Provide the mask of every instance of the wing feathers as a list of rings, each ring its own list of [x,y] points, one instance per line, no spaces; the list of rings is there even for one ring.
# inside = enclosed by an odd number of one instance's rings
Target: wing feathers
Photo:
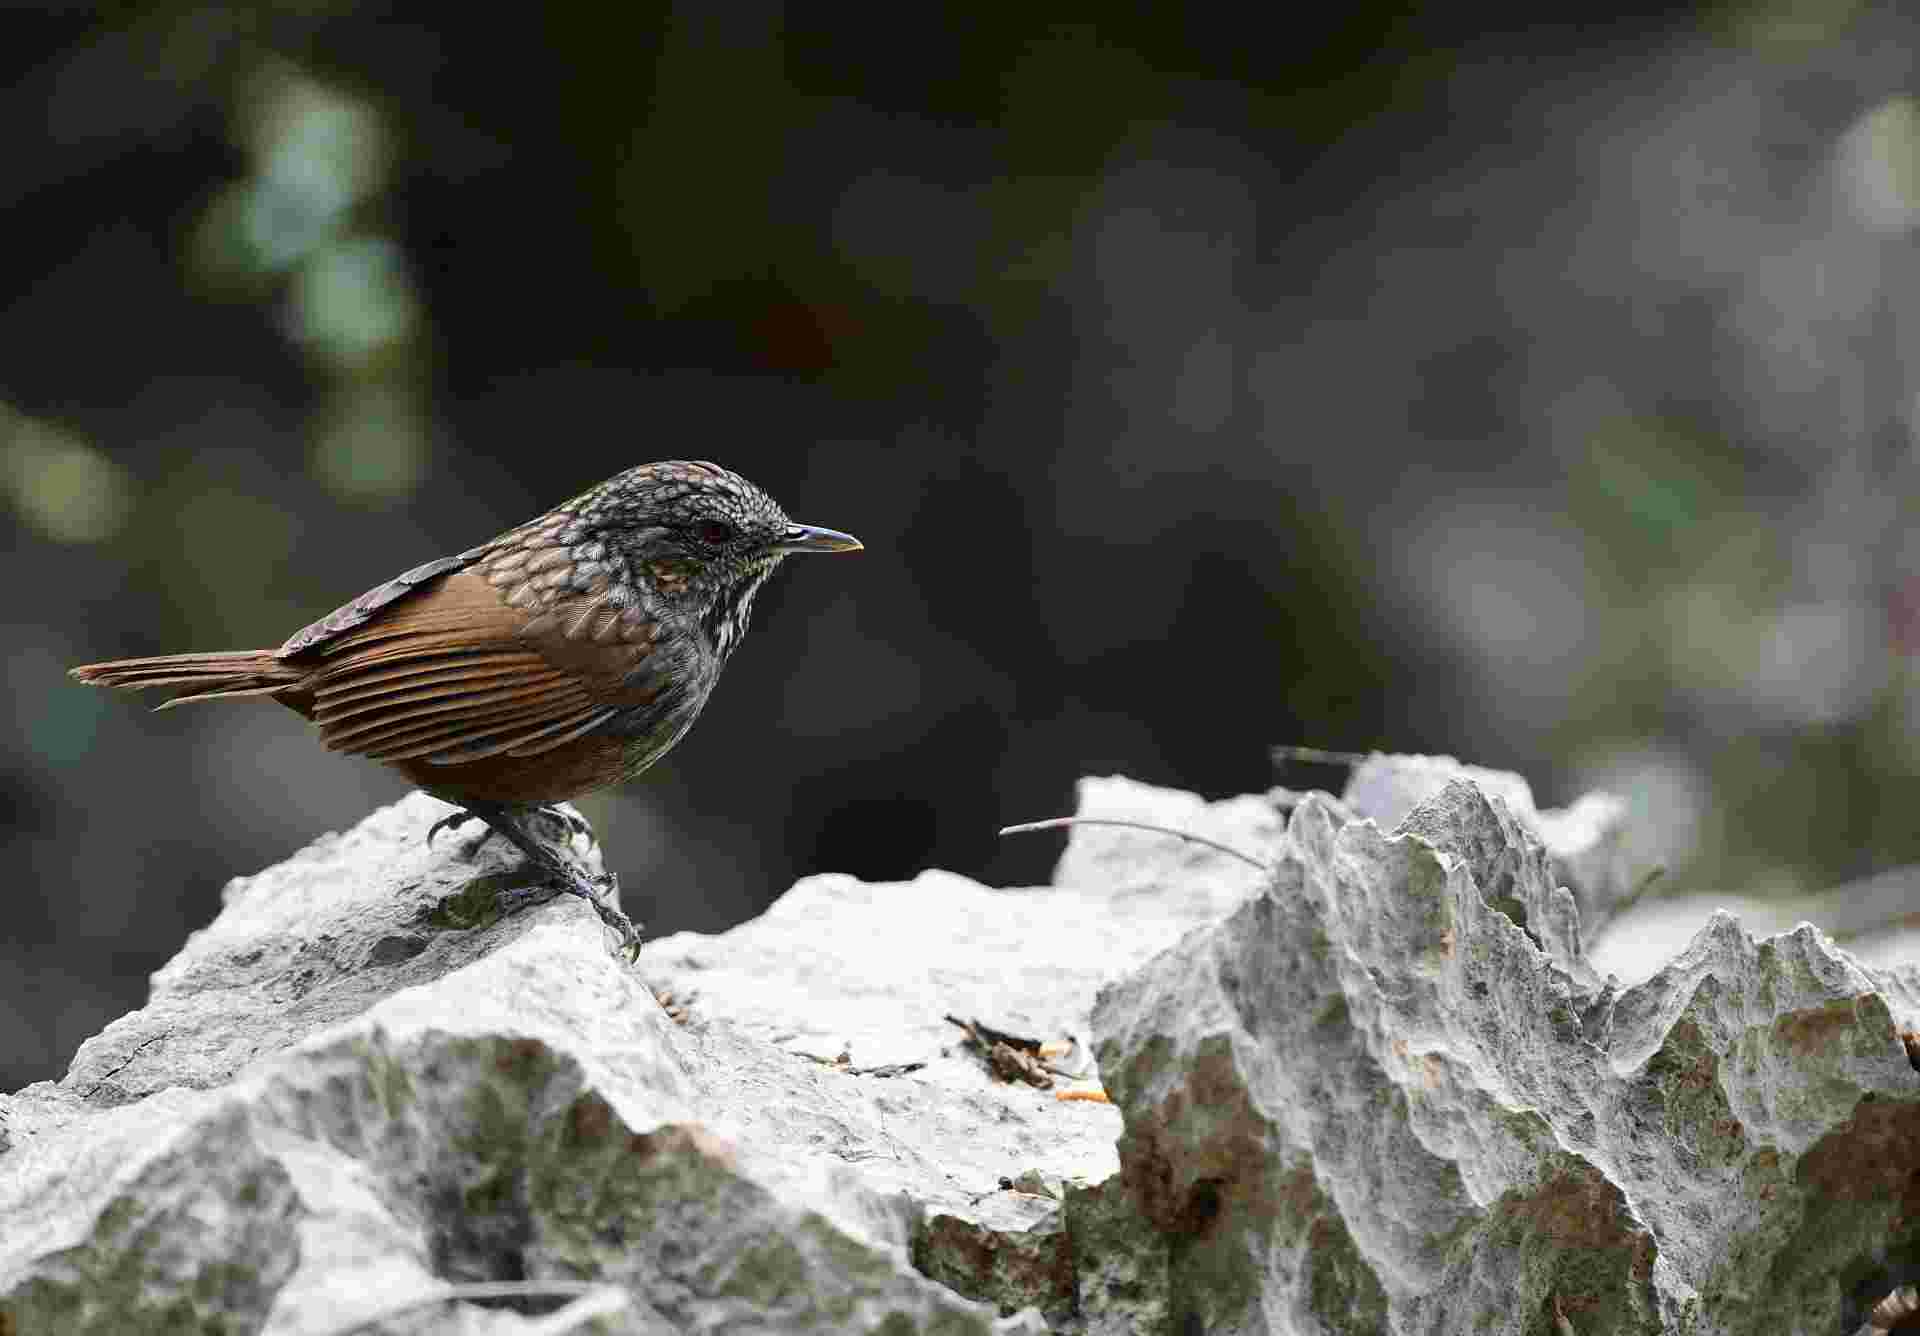
[[[533,552],[512,589],[497,589],[476,571],[458,571],[385,604],[357,625],[343,627],[316,649],[311,673],[312,715],[328,748],[387,762],[423,758],[432,765],[455,765],[495,756],[536,756],[590,732],[618,714],[622,684],[645,657],[653,629],[603,589],[581,595],[551,596],[541,586],[568,571],[565,553]]]
[[[286,658],[319,646],[321,654],[332,654],[352,636],[342,638],[343,633],[352,631],[442,575],[462,570],[485,552],[483,546],[455,556],[425,563],[366,593],[294,635],[280,648],[279,657]],[[417,607],[418,598],[408,602]]]
[[[375,734],[365,734],[336,749],[383,760],[432,751],[484,733],[495,727],[523,729],[543,724],[547,717],[545,711],[523,708],[483,713],[477,717],[441,718],[401,723]]]
[[[618,713],[614,709],[602,707],[583,717],[572,727],[557,735],[552,728],[539,735],[523,738],[507,754],[516,757],[527,757],[551,751],[610,721]]]
[[[559,712],[535,707],[474,717],[467,717],[401,730],[374,740],[361,753],[373,759],[390,760],[424,756],[501,741],[508,746],[543,735],[550,727],[561,726],[585,714],[580,710]]]
[[[504,712],[536,710],[547,714],[559,709],[584,707],[589,704],[582,693],[558,691],[548,687],[537,685],[441,698],[391,711],[376,711],[333,725],[322,722],[322,741],[334,750],[359,750],[356,739],[380,735],[401,727],[424,724],[443,716],[451,716],[458,722],[488,718]]]
[[[479,709],[507,701],[551,695],[567,698],[584,698],[584,692],[566,690],[565,678],[549,670],[535,674],[515,673],[473,681],[462,679],[449,680],[433,677],[411,690],[339,702],[328,700],[320,703],[315,716],[324,727],[336,729],[343,736],[352,732],[359,726],[349,721],[372,714],[386,719],[421,716],[466,708]]]
[[[420,687],[424,683],[447,685],[455,683],[478,683],[490,679],[522,675],[549,667],[536,655],[502,654],[473,654],[438,656],[328,679],[317,694],[323,706],[345,713],[347,706]]]
[[[603,707],[580,712],[533,731],[522,728],[497,731],[487,736],[470,740],[457,747],[442,749],[426,756],[429,764],[458,765],[486,759],[503,753],[517,757],[535,755],[562,745],[599,726],[616,712]]]

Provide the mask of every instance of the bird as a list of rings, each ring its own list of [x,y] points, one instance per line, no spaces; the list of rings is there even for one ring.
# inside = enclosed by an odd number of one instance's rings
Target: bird
[[[165,687],[175,693],[159,707],[238,697],[269,697],[309,719],[325,748],[382,762],[457,810],[428,833],[476,819],[517,847],[543,874],[544,894],[570,893],[587,900],[630,953],[638,953],[638,931],[612,900],[618,883],[610,874],[590,875],[534,830],[557,817],[578,831],[585,823],[554,805],[629,780],[661,758],[690,730],[747,630],[753,599],[786,555],[862,550],[851,534],[792,521],[766,491],[714,462],[674,460],[635,466],[479,546],[415,566],[296,632],[276,649],[162,655],[80,665],[68,671],[81,684],[131,690]]]

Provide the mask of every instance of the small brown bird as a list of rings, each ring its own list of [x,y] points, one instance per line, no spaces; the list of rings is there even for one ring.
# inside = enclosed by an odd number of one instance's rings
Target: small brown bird
[[[317,723],[324,746],[388,763],[425,791],[463,809],[433,829],[476,818],[512,842],[548,875],[552,888],[586,898],[631,948],[639,937],[625,915],[604,900],[614,879],[593,879],[534,833],[528,819],[556,804],[632,778],[667,752],[695,721],[746,628],[755,594],[787,553],[857,551],[862,544],[846,533],[794,523],[758,486],[712,463],[668,461],[633,468],[485,544],[414,568],[301,630],[278,649],[157,656],[78,666],[70,674],[83,683],[120,688],[174,687],[166,704],[241,696],[269,696]]]

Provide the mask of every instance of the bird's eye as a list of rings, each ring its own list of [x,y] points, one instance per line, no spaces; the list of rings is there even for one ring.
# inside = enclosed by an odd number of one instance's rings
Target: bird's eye
[[[699,536],[704,543],[715,546],[724,544],[734,537],[734,528],[723,521],[711,520],[702,524],[699,529]]]

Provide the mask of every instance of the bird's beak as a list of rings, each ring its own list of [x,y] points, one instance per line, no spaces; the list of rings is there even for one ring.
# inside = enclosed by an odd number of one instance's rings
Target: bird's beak
[[[776,545],[777,550],[784,553],[809,552],[838,552],[863,550],[863,543],[846,533],[822,527],[794,524],[789,527]]]

